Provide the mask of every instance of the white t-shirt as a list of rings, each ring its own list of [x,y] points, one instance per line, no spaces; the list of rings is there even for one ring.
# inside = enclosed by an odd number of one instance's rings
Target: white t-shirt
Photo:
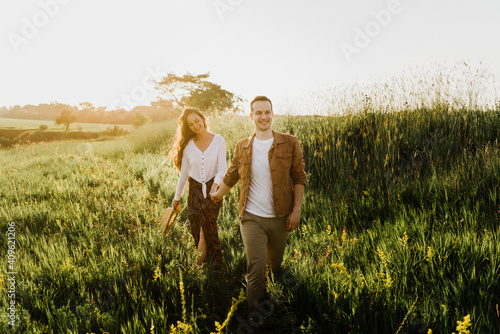
[[[275,214],[273,204],[273,197],[272,182],[269,164],[268,153],[274,141],[274,137],[270,138],[270,139],[262,141],[254,138],[253,142],[252,153],[251,172],[248,191],[246,206],[245,210],[252,214],[262,217],[269,218],[274,218]]]
[[[205,183],[214,177],[215,177],[214,183],[219,184],[220,185],[227,169],[225,139],[216,133],[207,149],[203,152],[198,148],[192,139],[189,141],[184,150],[181,167],[181,171],[174,199],[179,200],[182,196],[186,188],[190,176],[195,180],[201,183],[204,197],[206,198],[210,189],[207,191]]]

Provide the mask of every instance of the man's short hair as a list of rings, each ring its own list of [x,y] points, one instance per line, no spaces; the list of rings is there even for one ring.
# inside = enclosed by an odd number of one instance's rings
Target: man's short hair
[[[251,112],[253,112],[253,103],[259,101],[268,101],[270,103],[271,107],[271,112],[272,110],[272,103],[270,99],[268,97],[264,96],[257,96],[251,101],[250,105],[251,107]]]

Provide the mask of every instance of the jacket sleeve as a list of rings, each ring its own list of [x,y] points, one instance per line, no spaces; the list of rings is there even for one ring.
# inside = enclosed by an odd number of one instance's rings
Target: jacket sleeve
[[[239,148],[240,144],[239,142],[236,146],[231,165],[228,169],[223,179],[224,184],[231,188],[232,187],[237,183],[240,178],[238,171],[239,157]]]

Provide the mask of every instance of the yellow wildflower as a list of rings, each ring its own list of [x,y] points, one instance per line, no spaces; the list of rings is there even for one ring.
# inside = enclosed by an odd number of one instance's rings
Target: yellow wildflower
[[[427,257],[426,261],[430,263],[432,262],[432,259],[434,254],[432,248],[433,247],[428,246]]]
[[[64,270],[68,270],[68,271],[72,268],[71,259],[72,258],[67,258],[66,261],[66,265],[61,266],[62,269]]]
[[[182,312],[182,318],[185,323],[186,321],[186,303],[184,294],[185,290],[184,289],[184,285],[182,276],[182,272],[183,271],[179,270],[180,277],[179,288],[181,296]]]
[[[194,330],[191,325],[178,321],[177,322],[177,326],[174,326],[173,323],[170,327],[170,333],[173,334],[177,334],[194,333]]]
[[[302,225],[301,229],[302,231],[302,236],[305,238],[307,235],[307,227],[306,225]]]
[[[101,314],[98,308],[96,307],[95,306],[94,312],[96,315],[99,320],[101,318]]]
[[[366,285],[365,279],[364,276],[361,276],[360,283],[360,290],[362,290]]]
[[[471,322],[470,315],[466,315],[463,321],[457,321],[458,325],[456,328],[456,329],[458,332],[458,334],[469,334],[471,333],[467,328],[471,326]],[[455,334],[454,332],[453,334]]]
[[[325,258],[328,258],[331,252],[331,250],[330,245],[327,245],[326,249],[325,247],[325,251],[324,255],[325,253]]]
[[[342,234],[342,244],[346,244],[345,243],[347,239],[347,236],[348,232],[347,228],[344,228]]]
[[[402,246],[407,246],[408,240],[409,238],[406,231],[405,231],[403,236],[400,238],[400,242]]]
[[[392,286],[393,281],[389,273],[386,256],[384,252],[378,247],[377,248],[377,252],[379,255],[381,259],[386,272],[384,282],[385,280],[385,286],[388,287]]]
[[[153,282],[155,282],[161,275],[160,268],[158,267],[157,266],[154,272],[153,278]]]
[[[216,320],[215,325],[217,332],[215,333],[210,333],[213,334],[220,334],[222,331],[228,324],[233,315],[236,311],[238,309],[238,305],[243,302],[246,298],[244,289],[241,289],[240,292],[238,299],[237,299],[233,297],[232,300],[233,302],[230,310],[223,324],[222,325],[218,322]]]
[[[335,264],[336,263],[332,264],[331,263],[331,267],[336,268],[340,273],[345,275],[350,279],[351,279],[351,275],[348,273],[347,269],[343,263]]]

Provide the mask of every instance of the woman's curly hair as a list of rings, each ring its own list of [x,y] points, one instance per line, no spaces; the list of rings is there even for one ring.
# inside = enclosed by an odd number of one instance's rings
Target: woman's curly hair
[[[178,120],[178,125],[176,133],[175,140],[174,144],[168,155],[171,158],[173,158],[176,167],[180,172],[184,150],[188,143],[190,139],[194,138],[195,134],[190,131],[187,121],[188,116],[193,113],[197,114],[202,120],[205,128],[207,128],[207,122],[205,116],[201,113],[199,109],[191,107],[184,108],[182,113]]]

